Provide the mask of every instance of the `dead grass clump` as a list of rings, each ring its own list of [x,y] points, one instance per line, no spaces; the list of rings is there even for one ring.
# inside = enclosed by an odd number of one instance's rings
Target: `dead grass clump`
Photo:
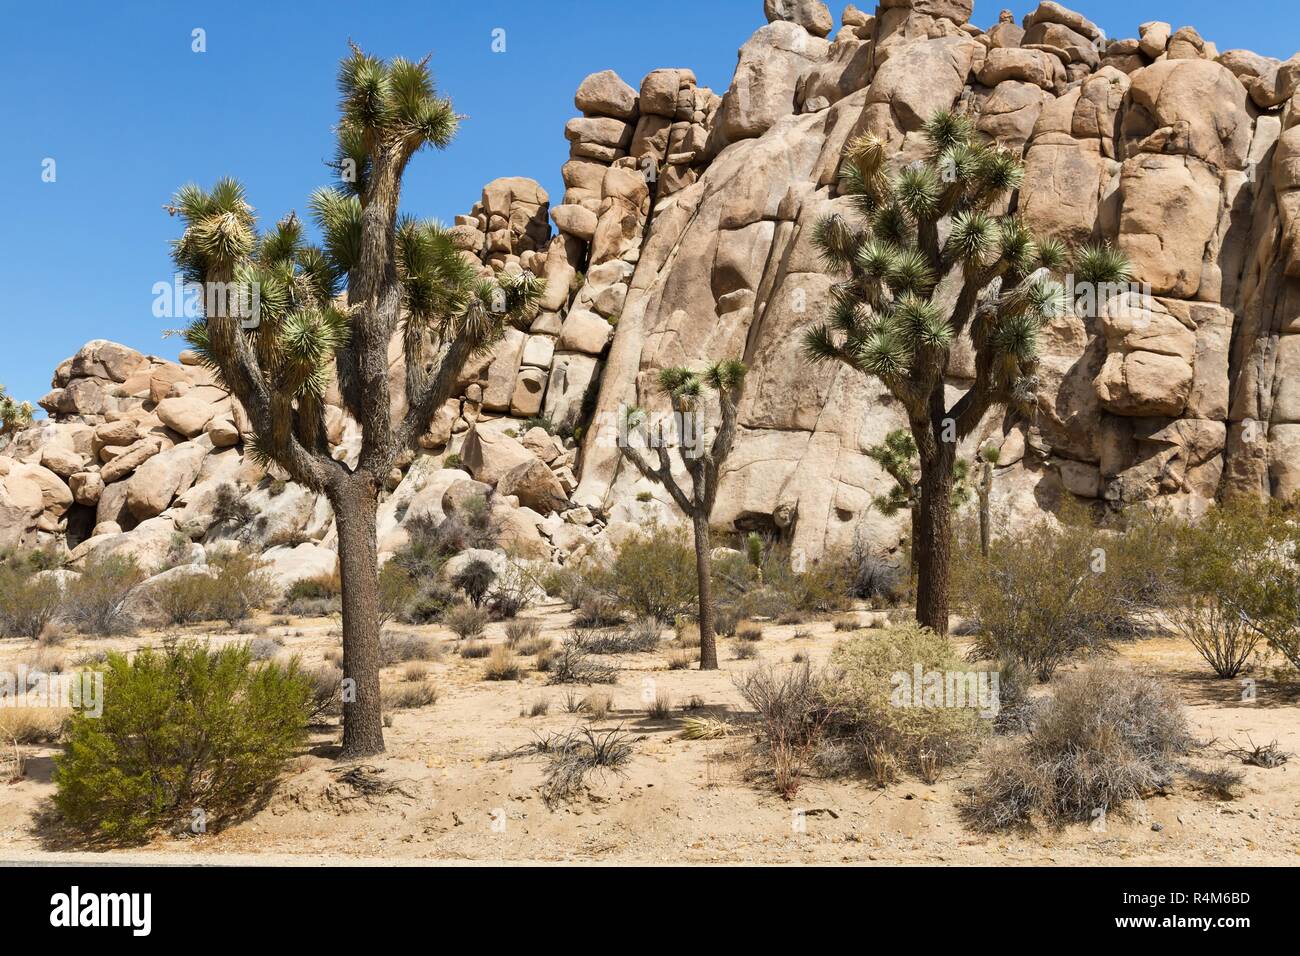
[[[763,631],[762,626],[754,622],[746,622],[737,626],[736,637],[739,641],[751,643],[761,641],[763,637]]]
[[[698,650],[679,650],[672,653],[669,657],[667,663],[668,670],[682,670],[689,669],[699,661],[699,654]]]
[[[672,700],[669,693],[661,690],[656,695],[655,699],[647,709],[647,714],[651,719],[661,721],[669,719],[672,714]]]
[[[546,698],[537,698],[527,707],[521,710],[521,716],[533,718],[548,715],[550,708],[550,701]]]
[[[790,668],[757,668],[735,679],[736,687],[757,715],[757,742],[760,750],[769,760],[776,790],[786,800],[792,799],[798,791],[814,750],[819,742],[828,715],[822,699],[822,677],[806,666]]]
[[[986,754],[984,779],[969,791],[965,812],[970,825],[983,830],[1030,825],[1036,816],[1053,825],[1089,820],[1121,809],[1126,802],[1169,786],[1177,769],[1177,760],[1194,746],[1179,698],[1167,684],[1132,670],[1105,665],[1066,678],[1036,714],[1033,734],[1022,740],[996,742]]]
[[[385,688],[382,692],[383,707],[387,710],[400,710],[417,709],[434,705],[439,697],[436,685],[430,682],[404,684]]]
[[[433,639],[413,634],[383,634],[380,639],[380,653],[384,666],[392,666],[401,663],[413,661],[436,661],[442,654]]]
[[[459,650],[459,655],[465,659],[483,659],[488,657],[492,652],[492,647],[487,641],[471,641],[462,645]]]
[[[29,745],[55,742],[60,737],[64,721],[68,715],[67,711],[52,708],[36,707],[0,707],[0,746],[7,744]]]
[[[536,641],[540,635],[541,627],[539,620],[518,618],[507,623],[505,631],[507,645],[517,650],[521,653],[536,653],[521,650],[519,645],[528,644]]]
[[[736,645],[733,652],[734,659],[739,660],[752,660],[758,658],[758,649],[753,643],[744,643]]]
[[[455,634],[459,640],[475,639],[483,634],[490,619],[487,611],[467,603],[459,603],[448,608],[441,614],[441,623]]]
[[[594,720],[600,721],[606,719],[610,714],[613,702],[610,694],[603,692],[594,692],[588,694],[581,699],[578,706],[579,711],[587,714]]]
[[[522,656],[535,656],[541,657],[551,651],[555,645],[554,639],[550,637],[538,636],[528,639],[522,640],[514,646],[515,651]]]
[[[660,637],[660,625],[653,619],[642,619],[631,625],[612,630],[602,631],[589,635],[585,643],[589,653],[600,655],[649,652],[658,648]]]
[[[621,728],[603,732],[595,731],[589,727],[552,738],[548,743],[547,752],[549,758],[541,791],[544,801],[550,806],[570,800],[577,796],[586,785],[589,775],[607,772],[620,773],[633,754],[630,738]]]
[[[858,630],[862,626],[855,615],[844,614],[836,617],[833,621],[833,627],[836,632],[849,632]]]
[[[588,638],[575,632],[569,635],[549,662],[549,683],[554,685],[565,684],[612,684],[617,682],[617,669],[595,659],[587,644]]]
[[[342,689],[343,671],[338,667],[328,662],[304,672],[311,685],[311,720],[318,721],[330,716],[339,716],[342,712]]]
[[[519,679],[522,672],[518,659],[513,651],[508,646],[500,645],[493,649],[486,662],[483,676],[485,680],[494,681],[507,681]]]
[[[1186,768],[1184,774],[1188,782],[1193,788],[1214,799],[1229,801],[1238,798],[1246,776],[1243,771],[1229,767],[1217,766],[1208,769]]]
[[[428,667],[421,663],[409,663],[402,671],[402,680],[406,682],[423,682],[428,678],[429,672]]]

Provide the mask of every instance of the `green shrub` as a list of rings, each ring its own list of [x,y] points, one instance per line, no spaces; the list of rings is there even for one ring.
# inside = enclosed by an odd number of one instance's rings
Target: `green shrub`
[[[122,634],[131,631],[136,626],[124,609],[131,591],[147,577],[131,556],[111,555],[89,562],[81,574],[68,584],[64,614],[81,632],[102,636]]]
[[[302,600],[329,600],[341,597],[341,582],[337,574],[303,579],[294,582],[290,585],[285,594],[286,603]]]
[[[621,545],[607,569],[595,570],[584,568],[584,581],[591,589],[610,598],[619,609],[638,618],[652,617],[665,624],[671,624],[679,615],[691,612],[697,603],[697,582],[694,550],[686,530],[678,525],[667,527],[654,524],[643,533],[630,538]]]
[[[184,625],[211,619],[216,597],[216,575],[202,573],[175,575],[158,585],[151,585],[151,601],[171,625]]]
[[[1105,650],[1117,639],[1134,636],[1147,621],[1149,613],[1164,600],[1165,571],[1160,550],[1145,555],[1150,572],[1137,572],[1136,541],[1096,527],[1084,518],[1064,512],[1061,522],[1047,515],[1020,534],[994,540],[985,559],[976,547],[964,547],[965,559],[954,563],[954,589],[961,604],[969,610],[975,632],[971,659],[1017,661],[1046,683],[1063,661],[1084,650]]]
[[[0,565],[0,637],[16,636],[37,639],[58,613],[64,599],[63,589],[57,579],[50,577],[38,578],[24,567]]]
[[[823,690],[825,704],[831,714],[828,729],[833,736],[855,740],[859,754],[885,753],[930,781],[940,770],[964,759],[976,750],[999,706],[998,699],[980,700],[982,687],[990,696],[995,686],[991,678],[981,678],[944,637],[913,623],[844,640],[833,649]],[[932,700],[926,692],[937,684],[942,688]],[[922,676],[921,686],[915,686],[918,673]]]
[[[380,570],[378,579],[381,627],[405,612],[411,604],[419,595],[419,584],[408,569],[402,565],[390,560]]]
[[[69,722],[66,752],[56,758],[56,805],[69,825],[87,834],[114,841],[138,841],[160,827],[182,829],[191,825],[193,811],[201,811],[208,827],[236,818],[268,791],[288,760],[303,742],[314,696],[311,681],[298,670],[297,663],[253,665],[248,646],[229,646],[215,652],[188,642],[159,653],[145,648],[130,659],[111,652],[104,667],[104,707],[99,719],[77,712]]]
[[[1179,697],[1168,685],[1129,669],[1106,665],[1073,675],[1060,682],[1054,695],[1037,710],[1032,733],[1024,738],[998,741],[986,754],[984,779],[968,791],[965,811],[968,821],[978,829],[991,830],[1031,824],[1036,816],[1053,825],[1074,821],[1089,821],[1170,784],[1182,758],[1194,745]]]
[[[260,557],[238,550],[218,552],[209,558],[209,564],[216,569],[210,613],[212,618],[234,624],[245,619],[255,610],[267,607],[275,596],[277,590],[264,562]]]
[[[462,603],[449,607],[443,613],[441,619],[442,624],[454,633],[460,640],[473,639],[482,635],[488,622],[488,616],[486,612],[469,604]]]

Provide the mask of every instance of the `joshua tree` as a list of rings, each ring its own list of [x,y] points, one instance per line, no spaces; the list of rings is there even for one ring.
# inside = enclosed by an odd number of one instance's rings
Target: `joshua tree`
[[[918,456],[916,442],[907,429],[896,429],[888,433],[883,443],[869,447],[866,454],[879,464],[895,482],[888,493],[873,497],[873,505],[890,518],[906,507],[910,516],[910,562],[913,587],[917,571],[917,537],[920,505]],[[954,476],[951,497],[953,508],[958,508],[969,498],[966,483],[970,465],[963,459],[955,459],[953,463]]]
[[[917,621],[941,633],[947,633],[951,547],[951,501],[957,446],[995,405],[1027,413],[1035,407],[1037,337],[1042,326],[1069,308],[1067,292],[1056,276],[1066,268],[1068,252],[1060,241],[1036,239],[1016,215],[995,215],[992,207],[1021,185],[1024,165],[1012,152],[978,142],[968,116],[939,110],[925,126],[928,156],[891,174],[886,167],[884,143],[868,135],[850,142],[839,173],[839,193],[848,199],[857,215],[830,214],[818,223],[814,239],[829,268],[841,275],[827,320],[805,333],[804,350],[812,360],[837,360],[880,380],[905,409],[920,461],[920,504],[914,548],[918,551]],[[1122,282],[1129,278],[1126,260],[1108,247],[1086,247],[1073,262],[1076,283]],[[952,345],[965,334],[975,353],[975,379],[951,407],[945,399],[945,374]]]
[[[0,383],[0,448],[5,447],[13,434],[31,425],[34,411],[33,406],[27,402],[17,402],[7,394],[5,386]]]
[[[662,485],[692,523],[696,553],[701,670],[718,669],[718,665],[711,586],[711,549],[709,520],[717,494],[720,470],[734,443],[738,403],[747,367],[738,360],[724,360],[699,373],[676,367],[661,370],[658,384],[668,395],[679,430],[678,453],[692,482],[689,491],[683,488],[672,475],[672,463],[662,430],[646,443],[656,447],[658,466],[652,466],[630,439],[634,435],[645,437],[645,414],[638,408],[627,410],[628,439],[620,442],[621,453],[649,480]],[[706,449],[702,408],[705,387],[718,392],[721,419],[712,443]]]
[[[507,322],[522,322],[533,314],[544,285],[526,271],[487,281],[461,257],[440,225],[398,215],[402,177],[412,156],[425,146],[446,147],[459,124],[450,101],[437,95],[425,61],[379,60],[354,47],[340,65],[341,118],[337,128],[339,185],[318,190],[309,203],[324,239],[323,249],[305,243],[302,224],[292,214],[261,235],[240,183],[224,178],[209,192],[190,184],[178,191],[169,210],[181,216],[186,227],[172,254],[188,279],[204,287],[204,315],[185,332],[189,343],[244,407],[252,428],[247,447],[262,460],[280,465],[291,479],[328,496],[338,525],[343,607],[344,676],[356,693],[345,696],[342,757],[349,760],[384,750],[379,687],[380,594],[377,581],[376,512],[378,494],[402,454],[413,447],[453,388],[468,358],[493,346]],[[359,423],[364,437],[355,468],[334,459],[325,436],[325,392],[335,377],[345,410]],[[405,411],[396,419],[390,386],[389,347],[398,335],[404,352]]]
[[[1000,454],[998,449],[990,445],[981,449],[978,456],[980,477],[976,487],[979,503],[979,530],[981,555],[988,558],[991,536],[990,498],[993,478],[993,470],[998,463]]]

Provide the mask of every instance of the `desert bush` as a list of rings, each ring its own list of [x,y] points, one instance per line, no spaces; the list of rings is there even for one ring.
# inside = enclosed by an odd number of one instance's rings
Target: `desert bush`
[[[1000,702],[978,699],[979,677],[944,637],[914,623],[893,628],[883,633],[850,638],[837,645],[831,653],[829,672],[823,686],[824,705],[830,714],[827,731],[834,737],[854,739],[861,754],[877,750],[894,756],[900,764],[926,778],[974,753]],[[941,695],[933,701],[911,685],[917,675],[939,675]]]
[[[469,604],[462,603],[446,608],[441,617],[441,623],[450,630],[461,640],[477,638],[483,634],[488,622],[488,616],[486,612],[479,608]]]
[[[1188,783],[1195,789],[1215,799],[1229,801],[1238,797],[1245,778],[1243,771],[1230,767],[1217,766],[1205,769],[1197,768],[1184,768],[1184,774]]]
[[[233,624],[245,619],[255,610],[267,607],[276,595],[277,589],[267,569],[267,564],[258,556],[239,550],[228,550],[209,556],[209,564],[216,569],[210,612],[213,618]]]
[[[56,578],[51,577],[39,578],[22,566],[0,565],[0,637],[26,637],[34,640],[40,637],[49,623],[57,616],[64,599],[63,589]]]
[[[311,720],[318,721],[331,716],[340,716],[342,712],[342,691],[343,671],[336,665],[328,662],[303,672],[309,682],[311,693]]]
[[[464,642],[459,648],[458,655],[464,659],[483,659],[488,657],[492,652],[492,646],[487,641],[475,640]]]
[[[207,573],[174,576],[152,588],[151,600],[155,608],[173,625],[186,625],[205,620],[209,620],[215,597],[215,576]]]
[[[382,687],[381,694],[383,708],[388,711],[415,709],[432,706],[437,702],[439,696],[436,685],[430,682],[422,683],[406,683],[394,686]]]
[[[592,773],[605,771],[622,772],[622,768],[632,756],[633,750],[627,734],[620,729],[598,732],[589,727],[554,736],[541,744],[549,758],[541,791],[544,800],[549,806],[572,799],[581,791]]]
[[[660,624],[652,618],[647,618],[630,625],[616,629],[592,633],[587,636],[585,643],[587,650],[593,654],[603,655],[650,652],[656,649],[660,641]]]
[[[386,633],[380,636],[379,644],[381,660],[384,666],[413,661],[427,661],[436,660],[441,656],[441,651],[432,639],[418,635],[403,633]]]
[[[954,563],[954,590],[960,603],[968,609],[978,631],[972,645],[972,659],[1017,660],[1046,683],[1061,663],[1078,652],[1105,650],[1116,640],[1136,634],[1165,597],[1161,592],[1164,571],[1137,574],[1134,547],[1124,536],[1096,528],[1082,516],[1065,511],[1060,522],[1048,515],[1023,533],[993,541],[986,559],[968,543],[964,560]],[[1148,555],[1149,564],[1159,565],[1160,555]]]
[[[440,622],[443,614],[452,606],[461,603],[461,599],[451,587],[438,580],[427,580],[420,584],[416,595],[402,610],[398,616],[403,623],[417,626]]]
[[[68,711],[56,708],[34,707],[7,707],[0,707],[0,750],[9,745],[27,745],[53,743],[59,739],[68,716]]]
[[[615,597],[593,589],[586,589],[579,592],[574,605],[574,626],[581,628],[598,628],[611,627],[622,623],[623,615],[619,602]]]
[[[736,660],[751,660],[755,659],[760,655],[757,646],[752,643],[742,643],[735,646],[733,650],[733,658]]]
[[[735,637],[740,641],[754,643],[762,640],[763,636],[763,630],[761,625],[754,622],[747,622],[738,626]]]
[[[104,707],[98,719],[77,711],[69,720],[66,751],[55,759],[56,805],[69,825],[88,834],[115,841],[137,841],[160,827],[188,826],[192,810],[202,810],[209,827],[247,812],[268,790],[304,739],[312,707],[312,685],[296,663],[254,665],[247,646],[232,645],[213,652],[198,644],[181,643],[159,653],[146,647],[129,660],[121,654],[109,654],[104,669]]]
[[[474,558],[452,577],[451,581],[454,586],[464,592],[475,608],[480,608],[488,592],[496,578],[496,573],[488,562]]]
[[[336,574],[330,575],[322,575],[293,582],[286,591],[285,596],[286,603],[302,600],[331,600],[341,598],[342,591],[340,577]]]
[[[766,548],[757,566],[750,556],[735,556],[715,563],[713,582],[718,601],[734,608],[739,617],[765,617],[777,619],[779,623],[798,623],[806,614],[838,611],[850,606],[852,574],[849,561],[844,555],[833,552],[824,555],[820,561],[811,564],[795,560],[788,546],[781,544]]]
[[[562,576],[553,576],[546,584],[557,589],[577,612],[580,626],[602,627],[617,623],[624,613],[640,618],[651,617],[669,624],[679,615],[692,611],[696,603],[696,574],[694,550],[684,527],[652,524],[641,533],[623,542],[607,566],[591,562]]]
[[[541,628],[540,620],[531,619],[516,619],[507,624],[505,630],[507,645],[516,649],[521,643],[534,641],[539,636]]]
[[[519,655],[526,656],[536,655],[540,658],[546,655],[554,648],[555,642],[553,638],[539,635],[535,637],[523,639],[516,644],[514,648]]]
[[[548,698],[540,697],[534,700],[531,704],[521,710],[520,716],[532,718],[549,715],[550,707],[550,702]]]
[[[548,683],[555,685],[570,684],[612,684],[617,682],[617,669],[595,659],[589,649],[587,637],[575,632],[566,637],[559,648],[550,659],[548,671],[549,675]]]
[[[647,709],[647,716],[654,720],[662,721],[671,718],[673,709],[671,696],[667,691],[660,690],[656,695],[654,700]]]
[[[428,667],[421,663],[411,663],[402,669],[402,680],[408,682],[421,682],[428,679],[429,673]]]
[[[737,689],[757,715],[757,744],[771,763],[775,789],[786,800],[795,796],[808,769],[811,757],[822,739],[822,732],[829,716],[823,700],[823,678],[806,665],[784,668],[767,667],[753,669],[734,679]]]
[[[491,652],[485,664],[484,673],[484,679],[492,681],[502,681],[519,680],[522,670],[517,657],[509,647],[502,645],[497,645]]]
[[[488,606],[494,617],[500,620],[512,620],[530,604],[531,598],[537,586],[536,575],[510,560],[501,574],[497,576],[488,599]]]
[[[381,569],[378,576],[379,602],[379,622],[381,628],[403,613],[417,597],[420,591],[419,584],[407,568],[390,560]]]
[[[668,670],[682,670],[689,669],[700,660],[698,650],[693,651],[688,649],[674,651],[669,657],[667,663]]]
[[[579,711],[588,714],[593,720],[600,721],[605,720],[609,715],[612,709],[613,701],[610,694],[603,692],[592,692],[584,696],[579,703]]]
[[[232,483],[225,483],[217,488],[214,498],[212,514],[214,521],[213,528],[236,530],[241,529],[257,516],[256,509],[247,501],[246,496],[239,487]]]
[[[1036,713],[1032,733],[1024,739],[996,741],[986,754],[984,778],[968,792],[965,813],[973,826],[987,830],[1030,824],[1036,815],[1052,825],[1087,820],[1121,809],[1127,801],[1170,785],[1181,757],[1194,746],[1179,698],[1167,684],[1136,671],[1105,665],[1067,677]]]
[[[0,567],[26,574],[34,574],[41,571],[56,570],[63,568],[66,562],[62,551],[52,546],[35,548],[0,548]]]
[[[63,615],[82,632],[102,636],[121,634],[131,631],[136,624],[123,609],[131,591],[147,577],[130,556],[112,555],[89,563],[79,577],[68,584]]]
[[[249,652],[253,661],[265,661],[272,660],[284,650],[283,640],[277,637],[259,637],[249,642]]]

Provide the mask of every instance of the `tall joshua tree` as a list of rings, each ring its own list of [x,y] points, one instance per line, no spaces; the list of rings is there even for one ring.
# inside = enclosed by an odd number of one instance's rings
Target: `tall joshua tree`
[[[4,385],[0,384],[0,449],[6,446],[13,434],[31,425],[33,420],[34,408],[29,402],[18,402],[9,396]]]
[[[699,373],[678,367],[662,369],[658,383],[668,397],[679,429],[678,454],[691,480],[691,488],[683,488],[673,476],[672,462],[662,429],[652,438],[648,437],[644,412],[636,407],[627,411],[628,438],[620,442],[621,453],[649,480],[666,488],[679,508],[692,522],[697,570],[700,670],[716,670],[718,664],[711,585],[711,539],[709,521],[717,494],[720,468],[732,450],[736,431],[737,409],[747,367],[739,360],[724,360]],[[705,387],[718,393],[721,419],[711,444],[705,447],[705,430],[702,415]],[[637,434],[656,449],[657,465],[652,465],[630,439]]]
[[[342,757],[349,760],[384,750],[379,685],[380,598],[377,577],[376,515],[379,490],[402,454],[413,447],[453,388],[468,358],[492,347],[507,322],[523,322],[534,314],[544,285],[527,272],[486,280],[461,257],[439,224],[398,215],[401,185],[408,162],[423,147],[446,148],[459,123],[450,101],[437,95],[426,61],[379,60],[354,47],[340,65],[341,118],[337,128],[339,185],[318,189],[309,203],[324,240],[322,249],[306,244],[302,224],[292,214],[262,234],[239,182],[223,178],[209,192],[191,184],[178,191],[170,208],[186,225],[172,255],[188,279],[204,286],[205,314],[186,331],[187,340],[246,410],[253,434],[246,437],[252,453],[283,468],[290,478],[325,495],[333,506],[338,532],[343,605],[344,677],[356,693],[345,696]],[[355,468],[334,459],[325,436],[325,393],[335,378],[344,407],[362,428],[362,444]],[[396,419],[389,381],[389,345],[399,334],[404,353],[406,411]],[[213,289],[235,289],[238,295],[213,295]]]
[[[1024,165],[1014,153],[978,141],[968,116],[940,110],[925,124],[928,156],[891,174],[887,168],[884,143],[868,135],[850,142],[839,173],[839,193],[849,199],[856,215],[831,214],[818,223],[814,241],[828,266],[840,275],[828,318],[804,334],[805,355],[816,361],[836,360],[880,380],[904,408],[921,463],[919,525],[914,543],[918,553],[917,621],[941,633],[947,632],[951,551],[951,500],[957,446],[995,405],[1029,413],[1035,405],[1037,337],[1042,326],[1069,308],[1067,292],[1058,277],[1068,266],[1069,251],[1058,240],[1037,240],[1017,216],[994,214],[993,206],[1019,188]],[[1129,278],[1126,261],[1109,247],[1086,247],[1073,261],[1076,283],[1122,282]],[[953,343],[968,334],[975,353],[975,381],[950,407],[945,398],[944,377]]]

